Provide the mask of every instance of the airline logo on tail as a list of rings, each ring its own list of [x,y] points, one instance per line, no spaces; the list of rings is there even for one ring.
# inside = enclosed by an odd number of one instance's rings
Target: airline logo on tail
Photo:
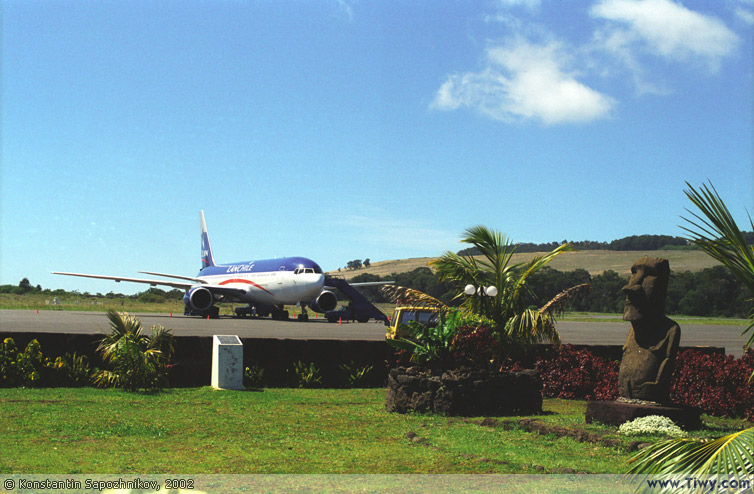
[[[202,264],[201,268],[203,269],[207,267],[215,266],[205,221],[203,211],[200,211],[201,242],[201,258]]]

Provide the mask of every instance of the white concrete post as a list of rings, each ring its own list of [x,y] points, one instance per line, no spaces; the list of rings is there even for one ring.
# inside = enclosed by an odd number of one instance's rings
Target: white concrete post
[[[211,386],[215,388],[222,389],[240,390],[244,389],[243,384],[243,346],[238,336],[234,335],[213,335],[213,342]]]

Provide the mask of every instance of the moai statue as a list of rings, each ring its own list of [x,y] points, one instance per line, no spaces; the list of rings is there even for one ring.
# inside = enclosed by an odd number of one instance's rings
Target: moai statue
[[[637,260],[631,268],[631,275],[628,285],[623,288],[626,299],[623,319],[632,323],[624,348],[619,373],[619,393],[621,398],[663,403],[668,403],[671,378],[679,345],[681,331],[677,323],[666,317],[664,311],[670,271],[668,261],[664,259],[644,257]]]

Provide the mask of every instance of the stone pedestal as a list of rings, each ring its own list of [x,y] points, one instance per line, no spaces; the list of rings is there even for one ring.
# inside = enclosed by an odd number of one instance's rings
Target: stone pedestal
[[[243,346],[238,336],[234,335],[213,335],[213,342],[212,368],[211,379],[211,386],[215,388],[222,389],[240,390],[244,389],[243,384]]]
[[[599,422],[612,425],[620,425],[626,422],[641,417],[653,415],[665,416],[684,429],[688,430],[699,429],[701,425],[700,416],[701,412],[696,409],[671,405],[657,405],[628,403],[615,401],[589,401],[587,405],[585,419],[586,423]]]

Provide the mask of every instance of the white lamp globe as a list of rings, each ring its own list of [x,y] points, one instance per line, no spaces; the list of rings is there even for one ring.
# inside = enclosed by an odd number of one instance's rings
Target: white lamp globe
[[[486,290],[486,295],[490,297],[496,297],[497,293],[498,295],[498,288],[497,290],[496,286],[488,286]]]
[[[476,288],[474,285],[470,284],[469,284],[465,286],[464,292],[465,294],[470,296],[475,294],[476,292]]]

